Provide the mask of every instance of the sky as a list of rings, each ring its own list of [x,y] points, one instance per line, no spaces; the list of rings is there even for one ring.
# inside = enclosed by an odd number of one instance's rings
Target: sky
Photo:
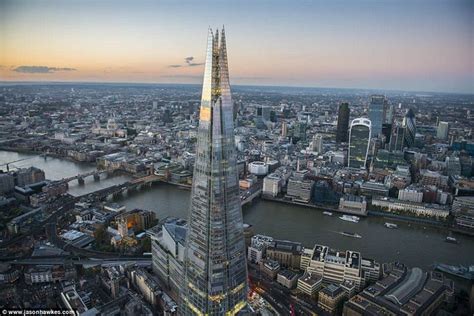
[[[231,84],[380,89],[474,93],[474,0],[329,0],[325,1],[269,0],[192,0],[188,1],[170,0],[165,1],[151,0],[0,0],[0,81],[146,82],[155,83],[201,83],[208,28],[220,28],[225,24]]]

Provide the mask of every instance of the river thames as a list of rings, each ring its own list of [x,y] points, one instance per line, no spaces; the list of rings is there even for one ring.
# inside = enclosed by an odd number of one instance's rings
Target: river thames
[[[363,257],[372,258],[380,262],[399,261],[408,265],[429,269],[435,262],[466,265],[474,264],[474,237],[455,234],[460,244],[451,244],[444,241],[448,233],[445,228],[389,220],[379,217],[370,217],[362,219],[358,224],[340,220],[337,215],[327,216],[314,209],[261,200],[257,200],[243,209],[244,222],[252,225],[255,233],[266,234],[276,238],[302,242],[305,247],[312,247],[316,243],[326,245],[336,249],[360,251]],[[128,210],[139,208],[155,211],[158,217],[173,216],[186,218],[188,212],[190,191],[166,184],[158,183],[150,187],[115,199],[115,201],[126,206]],[[59,179],[96,169],[94,165],[74,162],[68,160],[48,157],[46,159],[37,155],[0,151],[0,164],[25,158],[32,158],[13,163],[10,168],[35,166],[44,170],[48,179]],[[110,178],[103,176],[99,182],[94,181],[92,177],[87,178],[83,186],[74,181],[70,183],[70,194],[81,195],[98,189],[126,181],[131,178],[127,176],[117,176]],[[362,235],[360,239],[345,237],[339,233],[343,231],[352,232]],[[400,229],[386,229],[383,224],[387,221],[397,223]]]

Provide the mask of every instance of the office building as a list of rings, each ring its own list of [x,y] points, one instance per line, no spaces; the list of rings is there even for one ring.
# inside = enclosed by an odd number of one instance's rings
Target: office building
[[[387,109],[386,107],[385,123],[389,125],[391,125],[393,121],[394,111],[394,106],[392,103]]]
[[[287,288],[290,289],[294,288],[296,286],[298,279],[298,274],[290,270],[281,270],[277,275],[277,282]]]
[[[267,247],[273,240],[273,238],[268,236],[262,235],[255,235],[251,237],[249,246],[247,249],[247,257],[250,262],[256,263],[260,263],[260,262],[265,256],[265,252]]]
[[[348,163],[348,167],[353,168],[365,168],[367,160],[368,153],[371,136],[371,121],[367,119],[361,118],[357,118],[359,119],[354,119],[351,123],[349,138]]]
[[[405,147],[404,138],[405,129],[401,123],[399,122],[394,122],[394,124],[392,127],[391,136],[389,142],[389,150],[392,151],[403,151]]]
[[[423,199],[423,190],[420,188],[415,186],[411,186],[406,188],[398,191],[398,199],[402,201],[408,201],[412,202],[421,203]]]
[[[397,166],[402,165],[407,165],[407,161],[404,158],[403,152],[399,151],[391,151],[380,149],[377,153],[375,157],[373,157],[372,164],[373,169],[390,169],[395,170]]]
[[[13,175],[12,175],[8,173],[0,173],[0,194],[1,194],[13,191],[15,186],[14,179]]]
[[[197,134],[196,157],[192,186],[192,190],[184,259],[184,285],[181,292],[180,314],[192,314],[235,315],[246,306],[247,290],[247,274],[243,225],[237,170],[237,160],[235,150],[233,108],[230,89],[227,59],[225,32],[216,31],[215,36],[210,29],[208,37],[208,43],[202,93],[199,125]]]
[[[322,154],[324,153],[323,148],[323,136],[320,134],[316,134],[313,136],[312,143],[312,150],[313,152],[317,152],[318,154]]]
[[[449,129],[449,124],[448,122],[440,121],[437,128],[437,138],[441,140],[446,140],[448,139]]]
[[[353,282],[356,290],[360,290],[364,287],[366,283],[374,282],[380,273],[380,265],[372,259],[362,259],[360,252],[352,251],[343,251],[332,249],[327,246],[321,245],[315,245],[313,249],[305,249],[301,257],[301,264],[300,268],[309,273],[318,275],[322,277],[324,283],[328,283],[341,284],[346,281]]]
[[[474,230],[474,196],[457,196],[453,202],[452,209],[452,213],[455,218],[455,225],[460,228],[470,230]]]
[[[16,185],[20,187],[23,187],[31,184],[40,182],[45,180],[45,175],[44,171],[35,167],[32,167],[28,168],[24,168],[20,169],[15,173],[16,177]]]
[[[293,129],[293,142],[295,143],[300,140],[301,141],[306,142],[306,134],[307,124],[303,122],[298,122],[294,124]]]
[[[364,181],[360,186],[361,195],[362,194],[368,196],[388,196],[389,194],[389,190],[387,186],[383,183],[372,181]]]
[[[280,193],[282,186],[284,180],[282,178],[279,174],[273,173],[264,178],[263,183],[263,185],[262,194],[268,196],[275,197]]]
[[[404,135],[403,138],[403,143],[404,147],[409,148],[413,147],[415,143],[416,127],[416,122],[415,115],[412,109],[408,109],[403,119],[402,123]]]
[[[459,157],[450,156],[445,158],[446,168],[446,174],[449,176],[460,176],[461,174],[461,163]]]
[[[187,232],[187,225],[185,220],[172,217],[164,219],[156,226],[146,231],[151,238],[152,264],[153,271],[171,292],[169,293],[176,299],[183,283],[183,265],[185,249],[185,240]]]
[[[302,293],[310,297],[314,298],[317,294],[322,285],[322,277],[316,274],[313,274],[306,272],[298,279],[297,285],[297,289]]]
[[[382,132],[382,125],[385,119],[386,101],[385,96],[381,95],[371,95],[371,101],[369,105],[369,118],[371,122],[372,126],[372,137],[378,137]]]
[[[350,195],[346,195],[340,198],[339,207],[339,211],[342,212],[356,215],[361,216],[366,216],[367,214],[367,202],[365,197],[363,196]]]
[[[292,200],[307,203],[310,201],[314,181],[307,179],[301,179],[295,176],[289,177],[287,188],[287,197],[291,198]]]
[[[348,142],[349,122],[350,113],[349,104],[345,102],[341,103],[341,104],[339,108],[337,125],[336,138],[336,142],[340,143],[343,142]]]
[[[286,138],[288,134],[288,126],[287,122],[282,122],[281,131],[281,136],[282,138]]]
[[[277,275],[280,270],[280,266],[279,262],[274,260],[268,259],[263,259],[260,263],[260,271],[271,279],[276,279]]]
[[[331,315],[335,315],[338,311],[339,306],[341,301],[343,301],[346,296],[344,290],[340,285],[330,284],[319,292],[318,303],[318,307],[323,309]]]
[[[269,243],[266,249],[266,258],[277,261],[282,267],[296,269],[300,268],[300,262],[301,256],[303,249],[301,243],[284,240],[274,240]]]

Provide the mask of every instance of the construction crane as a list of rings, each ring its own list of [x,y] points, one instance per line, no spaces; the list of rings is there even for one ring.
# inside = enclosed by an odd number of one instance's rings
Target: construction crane
[[[32,156],[34,157],[29,157],[16,160],[1,164],[0,165],[1,166],[5,166],[6,164],[7,170],[8,173],[10,171],[9,166],[11,164],[27,160],[36,158],[36,156]]]

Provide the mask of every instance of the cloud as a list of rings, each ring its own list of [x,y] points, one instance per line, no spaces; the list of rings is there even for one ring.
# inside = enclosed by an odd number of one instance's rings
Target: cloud
[[[194,57],[192,56],[191,56],[184,58],[185,62],[185,64],[184,65],[176,64],[169,65],[170,68],[178,68],[187,66],[189,67],[193,67],[197,66],[204,65],[204,63],[197,63],[192,61],[194,61]]]
[[[19,66],[11,70],[16,72],[23,73],[51,73],[61,71],[76,71],[76,69],[74,68],[66,68],[68,67],[62,68],[43,66]]]
[[[193,62],[194,58],[193,56],[189,56],[191,57],[186,57],[185,60],[186,64],[191,67],[196,66],[202,65],[205,63],[197,63]]]

